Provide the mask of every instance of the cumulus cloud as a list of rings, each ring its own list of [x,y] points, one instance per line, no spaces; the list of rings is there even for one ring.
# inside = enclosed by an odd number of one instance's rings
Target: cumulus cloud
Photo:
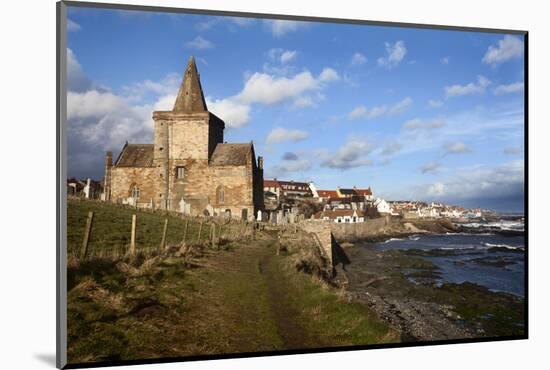
[[[67,48],[67,82],[69,91],[82,92],[92,88],[92,82],[88,78],[83,71],[82,67],[75,56],[73,52],[70,48]]]
[[[266,144],[273,144],[282,142],[289,141],[295,142],[304,140],[308,137],[308,133],[302,130],[291,130],[279,127],[272,130],[268,135],[266,139]]]
[[[291,172],[302,172],[311,169],[312,164],[309,160],[305,159],[300,160],[284,161],[281,163],[270,168],[269,173],[270,177],[279,177]]]
[[[67,19],[67,31],[70,32],[76,32],[81,30],[81,26],[79,24],[72,20],[68,18]]]
[[[334,153],[327,153],[324,159],[321,163],[321,166],[330,168],[346,170],[347,169],[364,166],[371,165],[372,161],[366,157],[371,153],[372,149],[368,142],[364,140],[354,138],[349,140]]]
[[[356,66],[364,64],[367,62],[367,58],[362,54],[358,52],[357,52],[353,54],[350,64],[353,66]]]
[[[378,65],[391,69],[398,66],[404,58],[407,52],[404,41],[400,40],[393,44],[386,42],[385,45],[387,55],[378,59]]]
[[[483,63],[495,66],[496,65],[515,58],[521,58],[524,54],[524,44],[522,40],[518,37],[509,35],[505,35],[503,39],[499,40],[497,45],[490,45],[482,60]]]
[[[250,118],[250,112],[251,108],[248,104],[243,104],[231,98],[221,99],[214,99],[207,97],[205,99],[209,110],[226,122],[226,127],[235,128],[241,127],[247,124]]]
[[[186,48],[201,50],[210,49],[214,47],[214,44],[210,41],[200,36],[197,36],[196,38],[192,40],[185,43]]]
[[[308,22],[295,21],[287,20],[264,20],[264,23],[268,29],[269,29],[273,36],[277,37],[281,37],[289,33],[295,32],[301,29],[303,29],[309,26]]]
[[[298,154],[296,154],[292,152],[285,152],[282,157],[283,160],[290,161],[295,161],[299,159],[297,155]]]
[[[523,92],[524,90],[524,83],[522,82],[517,82],[512,84],[504,85],[499,85],[493,90],[494,95],[499,95],[515,93]]]
[[[461,85],[457,84],[445,87],[445,94],[447,98],[468,95],[476,94],[480,94],[484,93],[487,87],[491,84],[490,80],[483,76],[478,76],[477,82],[471,82],[466,85]]]
[[[430,130],[439,129],[445,126],[445,120],[439,117],[434,119],[426,120],[417,118],[410,120],[406,121],[403,125],[404,129],[412,131],[419,130]]]
[[[489,167],[483,166],[473,170],[472,169],[458,172],[454,177],[429,184],[419,186],[416,190],[420,198],[429,199],[435,199],[443,201],[459,201],[467,199],[497,199],[522,198],[524,191],[524,164],[523,160],[519,160],[500,165],[495,167]]]
[[[461,142],[452,142],[454,143],[449,143],[444,146],[445,153],[448,154],[458,154],[467,152],[469,150],[465,143]]]
[[[410,97],[405,97],[404,99],[392,105],[382,105],[368,108],[362,105],[355,107],[352,111],[348,113],[348,119],[353,120],[363,118],[372,119],[383,115],[392,116],[399,115],[403,113],[412,105],[413,101]]]
[[[425,164],[420,167],[420,170],[422,174],[430,173],[434,173],[438,171],[439,170],[441,166],[439,162],[435,161],[432,161]]]
[[[309,71],[302,72],[290,78],[286,77],[279,77],[257,72],[251,75],[245,83],[243,90],[237,95],[237,99],[246,103],[253,103],[274,104],[289,99],[297,98],[307,92],[319,90],[324,87],[323,83],[334,81],[338,79],[338,73],[330,68],[325,68],[316,79]]]

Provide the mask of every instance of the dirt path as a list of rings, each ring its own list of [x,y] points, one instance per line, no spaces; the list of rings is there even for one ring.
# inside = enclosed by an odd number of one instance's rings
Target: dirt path
[[[344,345],[391,342],[397,340],[396,333],[371,314],[366,306],[342,302],[331,288],[324,287],[305,274],[297,272],[289,263],[289,255],[276,256],[277,235],[265,231],[257,240],[231,244],[227,250],[216,251],[206,248],[190,261],[178,256],[165,257],[139,267],[127,267],[122,270],[108,261],[103,265],[80,269],[77,275],[72,277],[73,287],[69,293],[69,361],[74,364],[94,361],[135,359],[285,350]]]

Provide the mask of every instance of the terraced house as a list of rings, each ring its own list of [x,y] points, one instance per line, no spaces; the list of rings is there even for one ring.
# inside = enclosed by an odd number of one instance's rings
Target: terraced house
[[[112,152],[107,152],[105,164],[104,199],[108,201],[130,204],[140,207],[147,207],[171,210],[193,215],[230,215],[234,218],[253,218],[258,210],[263,210],[263,158],[255,156],[254,146],[252,142],[235,144],[224,143],[225,121],[208,111],[194,58],[190,57],[173,109],[169,111],[153,111],[154,129],[154,144],[138,144],[126,143],[113,164]]]

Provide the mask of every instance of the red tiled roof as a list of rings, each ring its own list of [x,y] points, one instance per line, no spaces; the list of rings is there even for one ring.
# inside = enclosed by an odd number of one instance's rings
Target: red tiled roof
[[[276,187],[274,188],[280,187],[280,185],[278,181],[276,180],[264,180],[263,185],[265,187]]]
[[[364,196],[368,196],[372,195],[372,192],[370,188],[366,189],[354,189],[357,195]]]
[[[334,190],[318,190],[317,192],[319,196],[319,197],[326,198],[338,198],[338,195],[336,191]]]

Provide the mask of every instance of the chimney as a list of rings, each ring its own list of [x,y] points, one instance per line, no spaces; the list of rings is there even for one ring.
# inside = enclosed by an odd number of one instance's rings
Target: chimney
[[[258,156],[258,168],[262,170],[263,170],[263,158],[262,156]]]
[[[105,167],[108,168],[112,167],[112,153],[111,151],[107,151],[106,154],[105,163]]]

